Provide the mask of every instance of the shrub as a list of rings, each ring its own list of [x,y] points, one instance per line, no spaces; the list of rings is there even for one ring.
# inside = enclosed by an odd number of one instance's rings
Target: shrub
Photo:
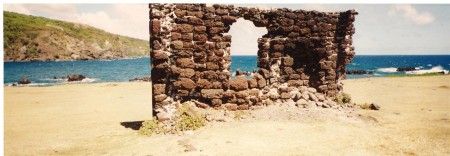
[[[340,105],[347,104],[345,103],[350,103],[351,101],[351,96],[349,94],[342,92],[340,93],[335,97],[334,101],[338,103]]]
[[[141,127],[140,128],[138,132],[140,134],[150,136],[154,133],[160,133],[162,129],[162,127],[158,125],[158,122],[156,118],[155,117],[151,120],[147,120],[143,122]]]
[[[195,130],[206,125],[206,120],[204,115],[195,110],[196,109],[190,106],[189,103],[184,103],[176,112],[179,117],[178,118],[176,121],[176,129],[180,131]]]
[[[191,116],[184,114],[183,114],[176,123],[176,126],[177,130],[184,131],[191,130],[195,130],[206,125],[206,121],[204,117],[200,116]]]
[[[196,111],[195,108],[191,107],[188,103],[184,103],[176,112],[175,127],[169,126],[171,125],[158,124],[158,121],[155,116],[152,120],[147,120],[143,122],[138,132],[140,134],[150,136],[154,133],[160,134],[161,133],[165,134],[168,133],[172,133],[174,134],[178,132],[178,131],[182,131],[195,130],[206,125],[206,116]]]
[[[238,120],[243,119],[241,118],[245,115],[247,115],[247,113],[241,110],[238,110],[234,112],[234,119]]]
[[[39,48],[33,45],[32,45],[28,47],[26,51],[26,56],[31,56],[35,55],[35,54],[40,52],[40,49],[37,49]]]
[[[371,109],[371,105],[367,103],[366,103],[359,105],[361,109],[365,109],[370,110]]]
[[[20,40],[23,46],[24,45],[25,46],[29,44],[29,41],[27,39],[21,38]]]

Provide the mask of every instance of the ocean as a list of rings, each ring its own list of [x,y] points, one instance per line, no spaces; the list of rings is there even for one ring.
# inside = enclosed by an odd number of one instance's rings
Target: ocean
[[[135,59],[127,59],[104,61],[71,61],[49,62],[4,62],[4,84],[8,86],[19,81],[23,76],[27,76],[33,82],[28,86],[45,86],[70,83],[60,78],[73,74],[81,74],[86,76],[87,78],[81,82],[69,82],[72,83],[87,83],[110,82],[125,82],[132,78],[150,76],[150,58],[137,58]],[[359,70],[372,71],[374,75],[348,75],[347,79],[373,77],[383,77],[391,75],[416,74],[431,72],[450,71],[450,55],[375,55],[357,55],[347,67],[348,70]],[[258,68],[256,65],[257,56],[232,56],[231,72],[235,73],[236,69],[250,72]],[[397,67],[413,67],[418,70],[414,72],[396,72]]]

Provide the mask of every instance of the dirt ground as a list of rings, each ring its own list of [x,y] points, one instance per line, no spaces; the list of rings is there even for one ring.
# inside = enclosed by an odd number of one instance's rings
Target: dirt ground
[[[358,104],[374,102],[382,107],[379,111],[356,109],[339,110],[319,108],[306,109],[288,105],[274,105],[253,111],[245,116],[247,118],[238,121],[209,123],[207,126],[195,131],[179,135],[154,135],[150,137],[140,135],[133,129],[140,121],[151,119],[151,83],[116,83],[76,84],[46,87],[4,87],[5,95],[5,155],[450,155],[450,76],[431,76],[425,77],[376,78],[344,80],[344,91],[352,95],[352,100]]]

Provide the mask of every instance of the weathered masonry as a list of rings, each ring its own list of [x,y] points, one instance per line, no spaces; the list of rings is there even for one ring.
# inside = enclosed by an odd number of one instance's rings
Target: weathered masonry
[[[355,31],[353,24],[357,12],[353,10],[342,12],[326,12],[283,9],[261,10],[257,8],[237,7],[230,5],[182,4],[150,4],[150,19],[151,73],[152,83],[153,111],[160,121],[166,120],[170,121],[177,106],[184,101],[193,100],[201,107],[211,107],[231,109],[247,109],[255,105],[263,105],[272,101],[300,100],[313,103],[319,106],[329,107],[334,104],[328,100],[342,90],[341,80],[345,78],[345,67],[355,55],[352,43],[352,36]],[[269,32],[258,39],[258,60],[259,74],[255,74],[253,78],[238,77],[230,80],[230,65],[232,61],[230,55],[232,36],[223,34],[229,31],[230,27],[239,17],[253,22],[256,27],[265,27]]]

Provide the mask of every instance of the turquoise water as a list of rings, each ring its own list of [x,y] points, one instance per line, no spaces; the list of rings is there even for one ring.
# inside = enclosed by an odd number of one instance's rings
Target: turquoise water
[[[140,58],[136,59],[129,59],[106,61],[75,61],[53,62],[4,62],[4,81],[5,85],[10,85],[20,80],[26,74],[33,83],[30,85],[42,86],[68,83],[61,79],[52,79],[55,77],[59,78],[74,74],[82,74],[88,77],[83,83],[110,82],[124,82],[136,77],[150,76],[150,58]],[[381,56],[373,56],[361,55],[355,57],[346,69],[359,69],[374,72],[374,75],[348,75],[348,78],[381,77],[396,74],[413,74],[415,73],[396,72],[396,67],[415,67],[418,69],[417,73],[422,73],[431,71],[450,70],[450,55],[403,55]],[[238,68],[244,71],[252,71],[257,68],[256,64],[257,56],[232,56],[231,72],[234,73]]]
[[[5,86],[19,81],[25,74],[33,82],[31,85],[41,86],[66,83],[64,80],[60,79],[53,80],[54,77],[61,78],[73,74],[80,74],[85,75],[88,79],[85,80],[86,83],[93,82],[123,82],[136,77],[150,76],[150,58],[140,58],[136,59],[128,59],[105,61],[72,61],[50,62],[4,62],[4,80]]]
[[[370,71],[374,73],[373,75],[347,75],[347,78],[351,79],[354,78],[379,77],[391,75],[413,74],[417,74],[429,72],[438,72],[444,70],[450,70],[450,55],[358,55],[352,60],[351,64],[347,66],[347,70],[361,70]],[[239,68],[243,71],[253,71],[253,69],[258,69],[256,65],[257,56],[233,56],[232,59],[231,71],[234,72]],[[410,72],[398,72],[396,71],[398,67],[414,67],[418,70],[414,73]]]
[[[358,55],[360,56],[355,56],[350,65],[347,66],[347,70],[351,70],[358,69],[374,72],[374,75],[349,75],[346,77],[350,78],[380,77],[396,74],[394,75],[411,74],[420,74],[430,72],[439,72],[445,70],[448,72],[450,69],[450,55]],[[410,72],[398,72],[395,70],[399,67],[415,67],[418,71]]]

